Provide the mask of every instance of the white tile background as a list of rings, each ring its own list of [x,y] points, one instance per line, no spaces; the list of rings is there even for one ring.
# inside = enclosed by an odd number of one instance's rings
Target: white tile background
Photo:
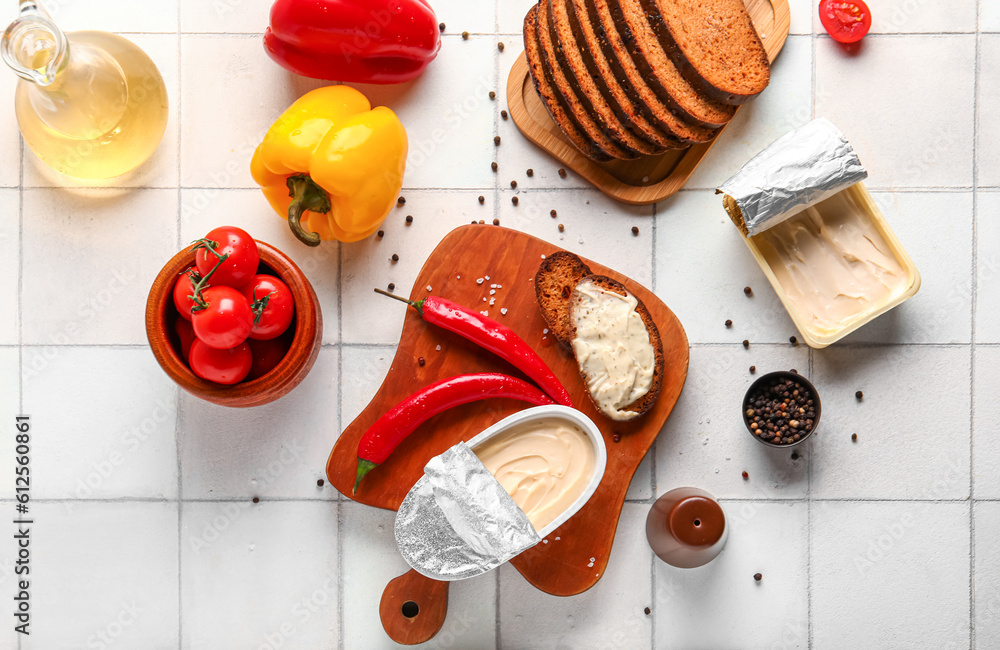
[[[310,250],[299,247],[254,188],[248,172],[249,152],[280,109],[320,82],[293,77],[268,60],[259,41],[271,0],[161,1],[50,0],[50,10],[65,28],[118,30],[141,44],[161,68],[173,105],[164,141],[149,164],[99,189],[52,176],[19,142],[12,111],[13,75],[0,77],[0,424],[9,451],[12,415],[30,412],[34,423],[34,634],[18,639],[4,624],[0,648],[76,649],[110,634],[113,648],[392,648],[378,621],[378,603],[384,584],[407,569],[393,546],[391,514],[360,506],[317,484],[336,434],[360,411],[388,371],[404,307],[371,298],[370,288],[392,282],[404,293],[444,233],[473,219],[494,219],[605,263],[650,286],[678,314],[692,343],[690,376],[680,402],[630,489],[606,576],[586,594],[560,599],[537,592],[509,567],[453,587],[446,627],[428,648],[781,648],[1000,647],[1000,308],[1000,2],[872,0],[874,31],[859,47],[841,48],[820,32],[813,0],[792,0],[792,35],[774,69],[771,89],[741,113],[682,193],[655,206],[636,208],[612,202],[538,151],[500,116],[508,70],[518,54],[521,19],[532,0],[435,0],[438,17],[447,24],[442,52],[423,77],[406,85],[362,89],[400,114],[411,138],[405,205],[388,216],[384,239]],[[817,352],[786,342],[795,330],[711,190],[770,140],[820,114],[845,130],[871,172],[869,187],[924,275],[916,298],[831,348]],[[222,223],[236,223],[289,252],[311,277],[324,310],[324,347],[312,374],[293,394],[268,407],[234,413],[179,392],[157,367],[143,340],[145,292],[157,270],[181,244]],[[718,560],[700,570],[678,571],[655,560],[644,541],[643,520],[654,496],[689,483],[719,495],[734,525],[728,547]],[[826,408],[817,438],[796,453],[766,451],[743,433],[734,408],[750,380],[749,365],[763,371],[795,367],[818,383]],[[0,592],[9,604],[15,590],[10,539],[0,549]],[[0,507],[11,508],[12,479],[0,479]],[[10,478],[12,453],[3,452],[0,472]]]

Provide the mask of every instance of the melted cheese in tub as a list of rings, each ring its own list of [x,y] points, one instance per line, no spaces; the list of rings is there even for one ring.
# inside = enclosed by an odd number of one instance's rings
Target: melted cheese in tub
[[[593,475],[596,459],[594,447],[587,434],[573,423],[557,418],[546,418],[521,424],[478,445],[473,451],[528,517],[535,529],[539,531],[558,517],[584,492]]]
[[[586,379],[589,392],[602,412],[615,420],[623,421],[637,417],[638,413],[621,409],[644,396],[650,390],[655,370],[655,355],[645,324],[636,309],[639,301],[630,294],[623,296],[604,289],[591,280],[585,279],[575,287],[572,299],[571,313],[576,332],[572,347],[582,373]]]

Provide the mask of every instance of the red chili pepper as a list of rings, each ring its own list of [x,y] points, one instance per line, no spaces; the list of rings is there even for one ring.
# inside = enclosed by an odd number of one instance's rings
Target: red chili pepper
[[[270,57],[285,68],[297,74],[313,78],[361,83],[399,83],[417,77],[436,56],[441,44],[437,18],[426,0],[277,0],[272,6],[269,26],[264,33],[264,46]]]
[[[516,399],[538,405],[553,404],[552,400],[534,386],[517,378],[497,373],[481,373],[454,376],[431,384],[411,395],[387,412],[366,431],[358,444],[358,466],[353,490],[355,494],[361,481],[369,471],[386,460],[395,448],[411,433],[429,418],[453,407],[475,401],[492,398]]]
[[[412,301],[376,288],[376,292],[407,303],[415,308],[424,320],[455,333],[499,356],[522,371],[558,403],[570,407],[574,406],[568,392],[545,363],[529,345],[508,327],[481,314],[449,300],[435,296],[429,296],[419,301]]]

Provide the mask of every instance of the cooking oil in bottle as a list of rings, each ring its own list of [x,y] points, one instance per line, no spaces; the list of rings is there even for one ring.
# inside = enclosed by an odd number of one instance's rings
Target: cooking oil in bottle
[[[168,102],[164,82],[156,66],[143,50],[125,38],[105,32],[83,31],[64,34],[34,1],[22,0],[19,18],[3,34],[2,53],[5,62],[21,77],[15,93],[15,107],[18,124],[26,145],[45,163],[62,174],[81,179],[108,179],[131,171],[150,157],[161,140],[167,122]]]

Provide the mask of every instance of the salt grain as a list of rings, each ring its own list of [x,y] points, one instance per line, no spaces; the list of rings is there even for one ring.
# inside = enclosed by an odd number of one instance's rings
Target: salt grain
[[[426,289],[429,293],[432,289],[431,285],[427,285]]]
[[[440,351],[441,349],[441,345],[437,345],[436,347],[436,351]]]
[[[476,280],[477,285],[481,285],[482,284],[484,280],[483,278],[480,278]]]
[[[508,310],[506,309],[508,308],[501,308],[500,312],[501,312],[502,315],[506,315]]]
[[[488,316],[489,314],[488,310],[483,310],[479,312],[484,316]]]

